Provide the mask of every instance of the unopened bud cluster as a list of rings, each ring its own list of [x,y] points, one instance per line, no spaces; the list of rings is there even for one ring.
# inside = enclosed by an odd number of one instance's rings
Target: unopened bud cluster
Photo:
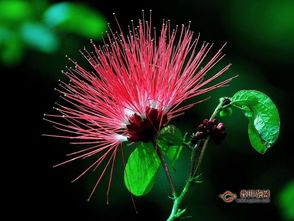
[[[197,142],[206,138],[209,136],[216,144],[219,144],[225,137],[226,136],[224,124],[222,123],[217,123],[216,119],[208,120],[209,119],[204,119],[201,124],[199,124],[197,128],[197,132],[193,135],[192,139],[192,143],[196,144]]]

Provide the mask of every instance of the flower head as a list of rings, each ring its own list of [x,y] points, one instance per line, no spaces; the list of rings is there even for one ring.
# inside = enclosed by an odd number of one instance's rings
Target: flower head
[[[133,24],[129,27],[128,34],[124,34],[119,27],[120,32],[114,32],[110,29],[103,46],[97,46],[92,42],[95,52],[89,53],[86,49],[81,52],[93,68],[93,72],[86,70],[76,63],[74,68],[68,68],[64,74],[70,79],[69,83],[61,82],[58,90],[66,104],[57,104],[58,114],[46,115],[46,119],[54,124],[57,129],[63,131],[66,135],[58,136],[72,139],[74,143],[87,144],[91,146],[69,155],[73,157],[64,163],[96,155],[98,159],[77,178],[79,178],[92,168],[99,167],[103,161],[107,162],[93,190],[92,195],[106,170],[111,163],[111,175],[118,148],[123,141],[135,142],[139,141],[148,142],[153,140],[162,126],[194,105],[180,106],[182,102],[188,99],[226,85],[231,79],[226,80],[209,87],[204,87],[209,83],[224,73],[229,68],[229,64],[210,78],[204,79],[207,73],[223,56],[221,49],[204,64],[203,61],[207,56],[212,47],[209,43],[203,43],[199,46],[199,36],[195,37],[189,26],[177,26],[171,31],[170,21],[164,21],[158,37],[151,24],[151,15],[148,21],[144,19],[138,21],[138,27]]]

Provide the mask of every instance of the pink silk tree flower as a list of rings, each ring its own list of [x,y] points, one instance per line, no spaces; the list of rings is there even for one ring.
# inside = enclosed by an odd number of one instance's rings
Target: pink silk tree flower
[[[90,170],[98,167],[104,162],[102,171],[89,197],[91,197],[106,171],[110,167],[110,176],[107,196],[109,191],[114,164],[118,150],[123,142],[150,142],[155,139],[158,131],[172,119],[180,115],[195,104],[180,106],[183,101],[197,96],[220,87],[226,86],[232,78],[210,86],[205,86],[227,71],[230,65],[226,66],[214,75],[206,79],[205,76],[210,69],[223,58],[222,48],[218,51],[204,64],[203,60],[205,60],[213,45],[206,42],[199,45],[199,35],[195,38],[189,24],[186,28],[184,25],[171,30],[170,22],[164,20],[158,37],[156,29],[152,27],[151,19],[145,20],[143,16],[136,27],[132,22],[127,35],[119,28],[120,32],[114,32],[110,29],[103,46],[97,46],[92,42],[95,52],[89,53],[86,49],[81,52],[93,68],[93,72],[86,70],[75,62],[75,68],[69,68],[64,73],[69,79],[69,83],[61,82],[58,90],[65,104],[56,104],[57,114],[46,114],[45,120],[49,121],[65,135],[49,135],[52,136],[72,139],[72,143],[85,145],[84,149],[67,155],[72,158],[56,166],[79,159],[84,159],[94,155],[97,157],[92,164],[75,179],[79,178]]]

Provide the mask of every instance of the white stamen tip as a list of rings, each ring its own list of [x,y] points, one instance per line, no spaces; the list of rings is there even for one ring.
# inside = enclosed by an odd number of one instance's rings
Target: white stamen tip
[[[125,115],[128,117],[132,116],[134,113],[131,109],[125,108],[124,111]]]
[[[158,108],[160,104],[159,102],[155,100],[151,100],[150,103],[150,107],[154,109],[158,109]]]
[[[128,138],[126,136],[118,134],[115,135],[115,140],[122,142],[128,141]]]

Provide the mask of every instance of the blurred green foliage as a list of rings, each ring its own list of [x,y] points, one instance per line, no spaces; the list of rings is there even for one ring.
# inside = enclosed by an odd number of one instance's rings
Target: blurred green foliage
[[[0,19],[1,23],[11,23],[9,24],[16,23],[20,23],[23,21],[31,18],[33,14],[33,8],[31,3],[26,1],[20,0],[5,0],[0,2],[0,10],[1,8]]]
[[[227,8],[229,11],[227,21],[231,30],[230,33],[235,36],[235,40],[239,42],[240,46],[244,45],[244,42],[248,42],[251,46],[243,49],[250,50],[255,49],[253,56],[264,56],[265,59],[278,59],[281,61],[292,61],[292,57],[294,48],[294,0],[288,0],[279,1],[271,0],[258,0],[260,1],[250,0],[246,1],[246,8],[243,1],[231,0]]]
[[[15,65],[20,62],[24,55],[24,51],[28,48],[44,53],[53,53],[58,50],[63,39],[63,33],[72,33],[85,38],[99,39],[103,31],[106,31],[107,27],[105,18],[95,10],[83,4],[64,2],[51,5],[45,1],[34,1],[8,0],[0,1],[0,57],[0,62],[6,65]]]
[[[58,48],[59,44],[59,40],[56,34],[52,29],[48,28],[48,27],[36,22],[35,23],[31,22],[26,22],[21,26],[20,31],[20,35],[24,43],[28,46],[35,49],[45,53],[50,53],[55,52]]]
[[[46,24],[50,27],[54,28],[58,28],[58,30],[66,31],[66,32],[78,34],[84,37],[96,39],[100,37],[102,32],[104,32],[107,28],[106,22],[102,15],[95,11],[91,10],[87,7],[81,4],[77,4],[69,3],[63,2],[65,3],[59,3],[52,6],[48,8],[44,14],[44,20]]]
[[[13,32],[10,30],[3,27],[0,27],[0,61],[5,64],[8,65],[12,65],[16,63],[20,62],[23,56],[23,50],[24,46],[22,41],[19,35],[17,35]]]
[[[284,220],[287,221],[294,220],[294,179],[290,181],[282,188],[282,189],[279,194],[278,199],[278,203],[280,210],[280,212]]]

